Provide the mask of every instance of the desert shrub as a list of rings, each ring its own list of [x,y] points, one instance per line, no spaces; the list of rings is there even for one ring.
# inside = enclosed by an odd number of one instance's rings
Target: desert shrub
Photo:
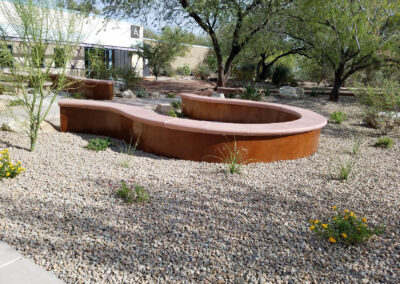
[[[333,112],[330,116],[330,120],[335,123],[338,124],[340,124],[347,119],[347,118],[346,114],[341,111],[337,111]]]
[[[121,80],[123,84],[124,90],[133,89],[137,88],[139,86],[140,82],[140,76],[134,69],[130,68],[113,68],[112,72],[113,74],[113,78],[116,80]]]
[[[242,164],[247,162],[250,160],[246,160],[246,157],[248,153],[247,149],[240,147],[237,146],[236,140],[235,139],[233,146],[228,145],[230,144],[225,144],[220,148],[218,148],[219,155],[217,156],[209,156],[219,160],[224,163],[228,166],[228,172],[232,174],[236,173],[240,173],[240,171]]]
[[[236,65],[232,70],[232,75],[236,80],[243,81],[252,81],[254,80],[256,67],[254,64],[245,64],[241,65]]]
[[[190,65],[185,64],[182,66],[177,68],[176,73],[179,75],[183,76],[187,76],[191,75],[192,72],[189,66]]]
[[[9,152],[8,154],[8,149],[6,149],[0,152],[0,180],[4,178],[13,178],[15,177],[24,171],[25,171],[25,168],[21,167],[21,163],[19,160],[17,163],[13,164],[10,159]]]
[[[254,84],[249,83],[245,88],[242,94],[240,94],[241,99],[257,101],[260,101],[262,98],[263,92],[257,89]]]
[[[169,64],[161,68],[160,73],[162,75],[168,77],[174,77],[176,74],[174,68]]]
[[[179,101],[173,101],[172,103],[171,101],[171,106],[175,109],[180,109],[182,107],[182,103]]]
[[[310,220],[311,225],[310,225],[309,229],[318,236],[332,243],[339,243],[347,245],[353,245],[364,242],[369,239],[373,235],[381,235],[385,230],[384,226],[380,226],[375,228],[369,228],[367,224],[367,220],[365,217],[359,218],[355,213],[348,210],[341,211],[335,206],[333,206],[334,214],[330,221],[325,222],[317,220]]]
[[[355,162],[350,160],[345,160],[339,168],[339,173],[338,178],[342,180],[348,180],[348,179],[353,168],[355,164]]]
[[[209,67],[206,63],[201,63],[193,70],[193,75],[198,79],[205,80],[209,79],[208,78],[212,73]]]
[[[236,96],[236,94],[232,92],[231,92],[227,94],[227,97],[230,98],[235,98]]]
[[[321,94],[324,94],[324,90],[318,87],[312,87],[310,95],[312,97],[316,97]]]
[[[144,187],[137,185],[129,184],[125,182],[122,182],[121,185],[120,189],[117,191],[117,195],[121,198],[127,203],[140,202],[147,202],[149,201],[149,197],[148,193],[144,188]]]
[[[361,150],[362,141],[359,139],[357,139],[353,144],[351,154],[355,156],[359,154]]]
[[[106,150],[108,147],[112,145],[111,140],[110,138],[93,138],[95,139],[90,139],[87,146],[86,147],[87,149],[92,150],[97,152]]]
[[[392,138],[388,137],[382,137],[378,139],[374,145],[375,147],[379,147],[388,149],[392,148],[395,143],[395,142]]]
[[[75,99],[85,99],[86,97],[86,95],[84,93],[80,92],[73,92],[75,93],[71,93],[71,97]]]
[[[279,64],[278,64],[274,67],[272,75],[272,84],[275,85],[290,84],[294,82],[294,77],[292,73],[290,68],[285,65]]]
[[[174,93],[168,93],[166,96],[166,98],[168,98],[172,99],[176,97],[176,94]]]
[[[135,89],[134,92],[136,96],[136,97],[140,98],[144,98],[148,96],[148,94],[145,88],[143,87],[139,87]]]

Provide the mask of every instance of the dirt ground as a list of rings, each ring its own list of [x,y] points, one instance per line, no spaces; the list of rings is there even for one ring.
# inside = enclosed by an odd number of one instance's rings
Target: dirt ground
[[[165,78],[163,77],[158,80],[150,79],[143,79],[142,82],[143,87],[145,87],[148,92],[171,93],[178,93],[187,92],[200,95],[211,95],[214,91],[212,90],[216,87],[216,82],[205,81],[201,80],[191,79],[185,79]]]

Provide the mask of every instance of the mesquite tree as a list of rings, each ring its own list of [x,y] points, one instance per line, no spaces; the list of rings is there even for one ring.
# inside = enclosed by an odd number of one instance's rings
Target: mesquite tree
[[[106,7],[104,12],[109,15],[117,14],[132,17],[136,17],[147,14],[151,12],[160,16],[165,20],[175,20],[175,22],[186,23],[194,23],[210,36],[214,50],[218,63],[218,86],[224,86],[229,76],[232,64],[234,60],[243,49],[247,46],[251,39],[258,36],[259,33],[267,29],[273,29],[272,20],[290,7],[294,0],[252,0],[250,1],[240,0],[146,0],[102,0]],[[221,38],[218,32],[219,28],[227,21],[230,22],[232,27],[228,55],[224,57],[221,45]]]
[[[4,67],[1,71],[0,75],[3,81],[9,82],[12,86],[13,92],[22,104],[24,118],[16,117],[23,122],[23,128],[30,138],[30,150],[34,152],[41,123],[45,120],[58,93],[66,86],[65,73],[70,60],[76,52],[78,43],[81,36],[81,29],[84,16],[79,13],[68,13],[52,0],[13,0],[12,2],[2,1],[0,5],[1,20],[0,25],[1,44],[0,65]],[[15,38],[19,40],[11,42],[10,40]]]
[[[400,0],[333,0],[329,1],[305,0],[293,4],[290,10],[286,27],[284,33],[300,43],[298,45],[306,45],[308,49],[307,55],[317,64],[325,68],[329,66],[334,74],[334,82],[332,91],[329,100],[338,102],[340,88],[350,76],[367,68],[377,68],[392,61],[391,56],[393,46],[399,45],[399,18]]]

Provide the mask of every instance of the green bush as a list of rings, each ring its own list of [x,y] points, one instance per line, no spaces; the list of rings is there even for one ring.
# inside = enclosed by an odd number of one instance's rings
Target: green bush
[[[182,107],[182,103],[179,101],[173,101],[172,103],[171,101],[171,106],[176,109],[180,109]]]
[[[247,100],[260,101],[262,98],[262,92],[256,88],[254,84],[249,83],[245,88],[242,94],[240,94],[242,100],[243,99]]]
[[[208,65],[204,63],[200,63],[193,71],[194,76],[198,79],[205,80],[209,79],[208,78],[211,74],[212,73]]]
[[[275,85],[292,84],[294,80],[294,77],[292,73],[290,68],[285,65],[279,64],[278,64],[274,67],[272,75],[272,84]]]
[[[71,93],[72,98],[77,99],[86,99],[86,95],[84,93],[80,92],[73,92],[75,93]]]
[[[348,180],[349,177],[353,167],[355,164],[355,162],[353,161],[346,161],[340,166],[339,171],[339,179],[344,180]]]
[[[170,64],[167,65],[161,68],[160,74],[167,77],[174,77],[176,75],[175,71]]]
[[[232,75],[236,80],[243,81],[252,81],[254,80],[256,67],[254,64],[246,64],[238,66],[240,65],[234,66],[234,68],[232,70]]]
[[[317,220],[310,220],[311,226],[308,228],[318,236],[332,243],[341,243],[347,245],[353,245],[364,242],[369,239],[373,235],[381,235],[385,230],[384,226],[380,226],[375,228],[368,228],[366,217],[359,218],[352,212],[345,210],[342,212],[334,206],[333,207],[335,213],[331,219],[331,221],[324,222]]]
[[[86,147],[86,148],[97,152],[106,150],[108,147],[112,145],[111,140],[110,138],[93,138],[95,139],[90,139],[88,144]]]
[[[337,111],[333,112],[330,116],[330,120],[335,123],[338,124],[340,124],[347,119],[347,118],[346,114],[341,111]]]
[[[174,117],[178,117],[178,115],[175,110],[176,109],[171,108],[168,112],[168,116]]]
[[[190,68],[187,64],[185,64],[182,66],[177,68],[176,72],[178,75],[185,76],[190,76],[192,72]]]
[[[168,93],[166,96],[166,98],[168,98],[172,99],[176,97],[176,94],[174,93]]]
[[[140,87],[138,88],[134,91],[134,92],[136,96],[136,97],[140,98],[144,98],[148,96],[148,94],[145,88],[144,87]]]
[[[113,73],[113,79],[116,80],[122,81],[124,86],[124,90],[133,89],[137,88],[139,86],[141,78],[140,76],[134,69],[130,68],[114,68],[110,71]]]
[[[375,147],[379,147],[388,149],[392,148],[395,143],[395,142],[392,138],[388,137],[382,137],[377,140],[377,141],[374,145]]]
[[[18,162],[14,164],[11,162],[10,157],[8,153],[8,149],[6,149],[0,152],[0,180],[4,178],[13,178],[15,177],[24,171],[25,171],[25,168],[21,167],[21,162]]]
[[[127,183],[123,182],[122,181],[120,189],[117,191],[117,195],[121,198],[127,203],[140,202],[147,202],[149,201],[149,197],[148,193],[142,186],[134,185],[128,185]]]

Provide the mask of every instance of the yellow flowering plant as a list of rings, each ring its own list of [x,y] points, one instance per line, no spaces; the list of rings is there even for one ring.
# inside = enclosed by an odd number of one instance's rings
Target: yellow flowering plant
[[[10,157],[8,151],[8,149],[4,149],[6,150],[0,151],[0,180],[4,178],[13,178],[15,177],[25,170],[21,165],[21,161],[14,164],[10,161]]]
[[[353,245],[364,242],[372,236],[381,234],[386,230],[383,226],[372,228],[368,226],[366,217],[359,218],[355,213],[348,210],[341,211],[335,206],[333,206],[334,215],[331,219],[331,221],[325,222],[318,220],[310,220],[310,225],[309,230],[331,243],[339,243],[349,245]]]

